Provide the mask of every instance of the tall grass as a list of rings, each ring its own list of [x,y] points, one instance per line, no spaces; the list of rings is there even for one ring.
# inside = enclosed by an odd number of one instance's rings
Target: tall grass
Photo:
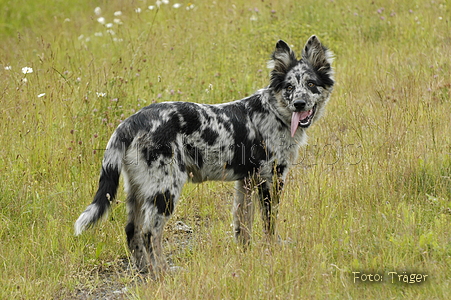
[[[446,1],[276,1],[221,1],[184,3],[175,9],[172,2],[150,10],[150,1],[79,1],[69,5],[60,1],[2,1],[1,5],[0,100],[1,175],[0,192],[0,298],[48,299],[52,298],[213,299],[306,299],[379,298],[445,299],[450,297],[451,245],[450,241],[451,197],[450,119],[451,67],[450,6]],[[122,192],[109,218],[79,238],[73,237],[73,223],[95,193],[104,146],[115,127],[125,118],[145,105],[172,100],[219,103],[241,98],[266,85],[268,81],[266,62],[277,40],[284,39],[300,52],[305,40],[314,33],[335,52],[337,84],[325,117],[309,130],[309,145],[301,151],[299,164],[293,167],[288,177],[279,216],[278,231],[285,243],[267,245],[262,235],[257,213],[252,247],[244,253],[232,240],[230,215],[233,187],[230,183],[209,183],[185,186],[180,204],[165,233],[167,258],[184,270],[154,282],[126,268],[128,255],[124,237],[125,211]],[[426,282],[414,284],[390,281],[388,271],[401,274],[419,273],[428,275]],[[383,283],[354,282],[353,272],[383,274]],[[193,234],[176,232],[173,227],[179,219],[193,228]],[[22,67],[32,68],[32,73],[22,74]]]

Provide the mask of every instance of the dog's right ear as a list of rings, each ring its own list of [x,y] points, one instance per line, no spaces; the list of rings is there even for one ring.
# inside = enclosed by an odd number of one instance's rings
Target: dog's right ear
[[[289,53],[291,50],[287,43],[282,40],[279,40],[276,44],[276,52],[277,50],[279,51],[283,51]]]
[[[285,72],[286,73],[293,64],[297,63],[296,56],[289,46],[283,40],[279,40],[276,44],[276,50],[271,54],[271,59],[268,63],[268,68],[275,69],[281,72]]]
[[[302,52],[302,59],[304,59],[310,63],[326,85],[331,86],[334,84],[334,73],[333,69],[331,65],[333,61],[333,54],[327,47],[323,46],[317,37],[313,34],[308,40]]]
[[[295,65],[298,63],[295,53],[291,49],[283,40],[279,40],[276,44],[276,50],[271,54],[271,59],[268,63],[268,68],[272,68],[270,82],[270,86],[277,92],[282,88],[282,84],[288,71]]]

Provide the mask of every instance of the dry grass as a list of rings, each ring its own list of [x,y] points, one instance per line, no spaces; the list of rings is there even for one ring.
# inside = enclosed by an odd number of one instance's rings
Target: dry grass
[[[91,1],[82,1],[67,7],[55,0],[28,3],[3,1],[0,62],[1,141],[0,224],[0,298],[47,299],[53,298],[212,299],[349,299],[371,298],[450,299],[451,235],[450,231],[451,207],[451,126],[450,6],[446,1],[374,2],[358,1],[303,1],[302,5],[294,1],[238,1],[194,2],[194,10],[162,4],[159,10],[148,10],[149,2],[103,1],[101,15],[96,15]],[[326,115],[310,132],[309,146],[301,153],[301,162],[290,171],[279,216],[278,231],[286,244],[267,245],[261,236],[260,223],[256,221],[253,246],[247,253],[238,249],[231,236],[231,206],[233,186],[228,183],[210,183],[186,186],[175,216],[168,226],[166,250],[169,260],[184,269],[159,281],[150,281],[128,269],[124,230],[125,206],[119,201],[108,219],[78,239],[73,236],[73,222],[91,199],[96,188],[103,148],[117,124],[138,109],[155,101],[177,100],[216,103],[242,98],[267,84],[268,74],[265,64],[277,39],[284,39],[299,50],[310,34],[315,34],[336,53],[337,84]],[[393,271],[402,274],[419,273],[429,275],[422,284],[392,283],[388,273]],[[353,272],[383,274],[383,283],[354,282]],[[192,234],[173,231],[174,225],[179,219],[193,228]],[[22,74],[22,67],[31,67],[34,73]],[[97,22],[103,16],[111,28]]]

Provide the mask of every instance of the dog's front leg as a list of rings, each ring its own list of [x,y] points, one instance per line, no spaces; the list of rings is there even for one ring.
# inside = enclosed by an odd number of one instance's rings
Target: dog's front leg
[[[282,179],[278,179],[273,182],[271,180],[267,180],[262,182],[258,185],[258,192],[261,206],[262,218],[263,218],[264,230],[269,240],[272,240],[275,236],[275,225],[277,217],[278,212],[278,208],[281,190],[283,185]]]
[[[236,189],[234,201],[233,211],[234,231],[236,240],[241,244],[247,247],[250,243],[252,228],[254,213],[254,206],[252,200],[252,187],[249,179],[244,179],[236,182]]]

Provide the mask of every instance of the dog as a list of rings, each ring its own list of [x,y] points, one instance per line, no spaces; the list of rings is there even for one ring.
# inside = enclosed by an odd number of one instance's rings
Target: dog
[[[254,209],[252,194],[258,195],[265,233],[271,240],[275,235],[275,224],[280,196],[289,167],[295,163],[300,147],[306,144],[306,130],[321,117],[334,86],[333,53],[313,35],[307,41],[298,60],[292,49],[283,41],[279,40],[268,64],[271,69],[269,85],[246,98],[223,104],[211,105],[188,102],[171,102],[155,103],[143,108],[122,122],[111,136],[103,158],[98,190],[93,201],[79,217],[75,224],[75,234],[79,235],[109,212],[111,202],[115,199],[121,172],[123,176],[127,200],[128,221],[125,229],[127,241],[133,262],[140,271],[159,273],[167,270],[168,266],[162,251],[162,235],[165,224],[173,213],[180,197],[183,185],[187,182],[199,183],[208,180],[237,181],[233,209],[234,234],[238,242],[246,247],[250,242]]]

